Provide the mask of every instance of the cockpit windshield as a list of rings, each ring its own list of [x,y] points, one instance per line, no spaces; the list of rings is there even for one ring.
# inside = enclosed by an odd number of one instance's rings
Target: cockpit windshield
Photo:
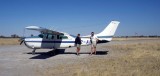
[[[43,38],[43,34],[39,34],[38,37]]]

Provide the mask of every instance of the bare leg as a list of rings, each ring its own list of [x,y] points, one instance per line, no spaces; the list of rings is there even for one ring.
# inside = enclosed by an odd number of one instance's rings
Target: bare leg
[[[78,54],[78,50],[79,50],[77,46],[77,56]]]
[[[79,55],[79,47],[77,52],[78,54],[76,55]]]
[[[80,48],[77,47],[77,55],[79,55]]]
[[[96,47],[94,47],[94,52],[96,56]]]
[[[92,45],[91,47],[91,51],[90,55],[92,55],[93,49]]]
[[[80,48],[78,48],[78,56],[79,54]]]

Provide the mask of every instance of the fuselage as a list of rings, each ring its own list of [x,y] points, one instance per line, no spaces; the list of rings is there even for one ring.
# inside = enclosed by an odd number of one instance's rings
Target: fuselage
[[[41,35],[30,37],[26,37],[24,40],[25,44],[28,48],[37,49],[43,48],[46,49],[44,48],[48,49],[52,49],[65,48],[76,46],[75,45],[74,41],[75,43],[75,36],[72,36],[68,34],[60,35],[46,34],[39,34]],[[90,39],[88,38],[81,38],[82,44],[83,45],[89,45],[90,43]]]

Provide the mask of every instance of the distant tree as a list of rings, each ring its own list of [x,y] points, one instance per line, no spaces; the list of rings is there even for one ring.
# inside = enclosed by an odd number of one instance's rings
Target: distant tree
[[[19,38],[19,36],[15,34],[11,35],[12,38]]]
[[[5,36],[1,35],[0,38],[5,38]]]

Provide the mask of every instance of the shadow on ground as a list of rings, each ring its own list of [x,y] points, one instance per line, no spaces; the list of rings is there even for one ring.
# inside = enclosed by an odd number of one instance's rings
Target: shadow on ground
[[[108,53],[108,51],[98,51],[97,50],[96,55],[107,55]],[[65,54],[78,54],[76,52],[64,52],[66,53],[62,53]],[[90,52],[80,52],[79,54],[90,54]]]
[[[59,54],[75,54],[76,56],[76,52],[65,52],[65,49],[58,49],[54,51],[52,50],[51,50],[47,52],[35,52],[34,56],[33,54],[34,57],[29,58],[31,59],[45,59],[55,56]],[[107,55],[108,53],[108,51],[98,51],[97,50],[96,55]],[[80,54],[90,54],[90,52],[80,52]],[[32,54],[32,52],[28,52],[30,53],[26,53],[28,54]]]

